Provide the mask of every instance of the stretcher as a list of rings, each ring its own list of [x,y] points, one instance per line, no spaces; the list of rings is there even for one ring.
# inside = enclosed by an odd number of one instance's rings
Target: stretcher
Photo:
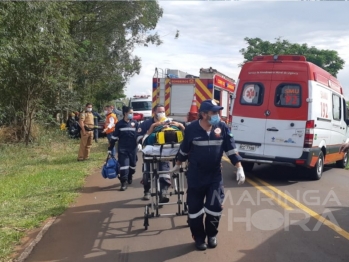
[[[162,162],[172,162],[172,166],[174,166],[176,157],[180,144],[166,144],[162,145],[146,146],[143,150],[143,159],[144,163],[148,163],[150,167],[149,173],[150,179],[150,198],[151,202],[145,206],[144,217],[144,227],[147,231],[149,224],[149,218],[165,216],[187,216],[188,214],[187,204],[184,200],[185,188],[185,171],[181,166],[180,170],[171,174],[171,178],[172,186],[168,190],[168,194],[170,197],[173,195],[177,195],[176,202],[171,202],[171,197],[168,203],[159,203],[160,191],[160,184],[159,179],[161,174],[169,174],[171,171],[159,171],[159,164]],[[177,211],[174,213],[160,214],[159,209],[164,205],[177,205]],[[172,187],[173,191],[170,191]]]

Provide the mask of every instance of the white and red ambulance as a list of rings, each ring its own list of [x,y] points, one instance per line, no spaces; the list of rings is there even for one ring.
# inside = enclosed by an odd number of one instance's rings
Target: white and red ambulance
[[[343,95],[343,90],[338,80],[323,69],[307,61],[304,56],[292,55],[271,55],[254,57],[252,61],[244,64],[239,75],[236,97],[233,107],[232,131],[240,154],[243,158],[243,166],[246,171],[251,171],[255,163],[264,163],[271,164],[280,163],[304,166],[310,169],[313,179],[320,179],[322,175],[324,164],[335,163],[339,167],[344,168],[347,164],[347,154],[339,153],[340,144],[348,141],[348,121],[346,101]]]

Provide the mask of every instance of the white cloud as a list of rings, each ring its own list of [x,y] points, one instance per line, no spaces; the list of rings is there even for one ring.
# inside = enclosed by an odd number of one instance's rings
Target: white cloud
[[[322,49],[336,50],[341,58],[347,62],[344,68],[337,76],[349,98],[349,52],[347,52],[347,46],[349,42],[349,23],[346,18],[349,2],[295,2],[283,1],[275,2],[223,1],[159,1],[164,10],[164,14],[157,26],[156,30],[163,39],[164,44],[158,47],[139,47],[135,49],[134,54],[142,58],[142,67],[140,75],[134,76],[130,81],[126,91],[127,96],[143,93],[151,94],[152,80],[156,67],[164,70],[167,68],[185,71],[191,74],[198,75],[200,68],[210,66],[237,80],[240,69],[237,65],[244,60],[239,50],[245,47],[244,37],[259,37],[264,40],[273,41],[279,36],[293,43],[307,44]],[[179,39],[174,39],[177,28],[180,32]]]

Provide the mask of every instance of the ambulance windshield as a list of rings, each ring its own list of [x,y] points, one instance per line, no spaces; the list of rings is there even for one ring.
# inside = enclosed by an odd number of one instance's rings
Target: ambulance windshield
[[[152,108],[152,102],[150,101],[134,101],[131,103],[131,107],[132,106],[134,111],[140,111],[151,110]]]

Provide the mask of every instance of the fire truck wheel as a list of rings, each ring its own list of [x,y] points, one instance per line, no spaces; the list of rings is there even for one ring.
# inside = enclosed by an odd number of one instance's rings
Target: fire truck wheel
[[[318,157],[318,159],[315,166],[311,169],[310,170],[310,174],[312,179],[315,180],[319,180],[321,179],[324,167],[324,156],[322,151],[320,151]]]
[[[252,162],[242,162],[242,165],[245,172],[251,172],[254,166],[254,163]]]
[[[336,162],[336,167],[341,168],[345,168],[347,166],[348,162],[348,152],[345,152],[344,155],[343,159]]]

